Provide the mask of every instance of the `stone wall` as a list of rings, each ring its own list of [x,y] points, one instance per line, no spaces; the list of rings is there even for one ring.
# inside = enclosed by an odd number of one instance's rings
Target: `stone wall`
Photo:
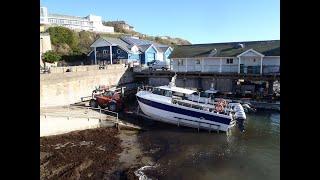
[[[133,75],[131,71],[126,67],[122,65],[110,65],[106,68],[108,69],[82,71],[74,72],[60,73],[40,74],[40,107],[58,106],[71,104],[74,103],[79,102],[81,97],[90,96],[95,87],[101,85],[108,85],[106,86],[128,83],[133,82]]]

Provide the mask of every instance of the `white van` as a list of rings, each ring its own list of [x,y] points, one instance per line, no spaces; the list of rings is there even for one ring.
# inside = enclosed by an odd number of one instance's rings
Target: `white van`
[[[153,60],[155,61],[152,61],[149,65],[149,70],[156,70],[158,69],[167,70],[169,69],[168,66],[165,61]]]

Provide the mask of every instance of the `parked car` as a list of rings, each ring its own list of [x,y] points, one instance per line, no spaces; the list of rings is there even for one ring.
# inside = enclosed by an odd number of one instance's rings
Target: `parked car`
[[[149,65],[149,70],[158,70],[156,69],[168,70],[169,68],[165,61],[153,60],[155,61],[152,61]]]

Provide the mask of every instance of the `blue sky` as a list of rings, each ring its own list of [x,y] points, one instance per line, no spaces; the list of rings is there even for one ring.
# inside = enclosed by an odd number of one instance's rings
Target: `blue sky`
[[[153,36],[162,35],[167,35],[173,37],[179,37],[187,40],[193,43],[210,43],[240,41],[271,40],[280,39],[280,0],[163,0],[159,1],[145,0],[72,0],[41,0],[41,5],[48,8],[49,13],[56,13],[79,16],[85,16],[89,14],[101,15],[103,20],[124,20],[134,27],[136,31]]]

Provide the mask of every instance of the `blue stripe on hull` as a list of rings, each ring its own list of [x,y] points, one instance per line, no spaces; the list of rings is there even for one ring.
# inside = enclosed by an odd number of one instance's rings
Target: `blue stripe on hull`
[[[205,118],[203,119],[207,120],[224,124],[229,125],[231,120],[232,119],[220,117],[219,116],[211,115],[199,112],[197,112],[189,110],[176,107],[148,100],[137,96],[139,102],[140,101],[142,103],[155,108],[167,111],[172,112],[183,115],[200,118]]]

